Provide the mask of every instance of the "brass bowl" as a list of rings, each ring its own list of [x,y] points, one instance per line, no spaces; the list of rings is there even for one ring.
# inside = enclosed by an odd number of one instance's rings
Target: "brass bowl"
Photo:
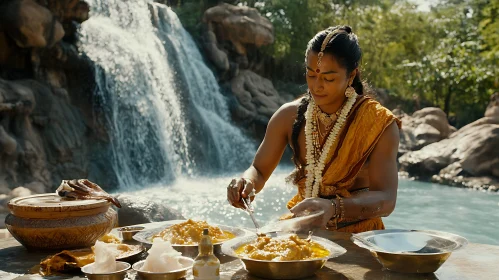
[[[194,262],[194,260],[190,258],[181,256],[178,261],[182,264],[183,268],[176,270],[168,272],[160,273],[150,272],[141,270],[145,262],[145,260],[135,263],[132,267],[137,273],[138,279],[147,280],[174,280],[184,278],[186,275],[188,270],[192,269]]]
[[[253,242],[257,238],[254,234],[250,236],[242,237],[233,239],[226,242],[222,245],[222,252],[227,255],[241,259],[246,270],[251,274],[258,277],[272,279],[298,279],[313,276],[317,271],[321,269],[327,260],[333,258],[340,256],[346,252],[344,248],[329,240],[320,237],[312,236],[312,240],[322,246],[330,252],[330,254],[323,258],[306,260],[286,261],[274,261],[256,260],[242,257],[235,253],[235,250],[246,244]],[[287,237],[291,235],[290,233],[276,233],[272,236],[281,237]],[[301,238],[307,238],[307,235],[297,234]]]
[[[94,273],[93,270],[94,263],[89,264],[82,267],[81,270],[86,276],[89,280],[124,280],[127,274],[127,270],[131,267],[129,263],[117,261],[116,266],[117,270],[113,272],[105,273]]]
[[[109,206],[112,204],[104,200],[70,200],[64,199],[56,194],[40,194],[30,196],[15,198],[8,203],[10,213],[5,220],[6,227],[15,239],[28,249],[33,250],[44,250],[51,251],[65,249],[72,249],[83,248],[93,246],[98,238],[110,232],[117,220],[117,213]]]
[[[133,239],[142,243],[147,248],[152,247],[152,237],[172,225],[168,225],[148,230],[144,230],[134,235]],[[181,252],[183,256],[191,257],[195,258],[198,254],[198,244],[188,245],[172,244],[173,248],[178,251]],[[211,226],[216,226],[225,231],[229,231],[235,235],[235,238],[247,235],[247,232],[243,230],[238,228],[221,225],[215,225],[215,224]],[[217,254],[221,253],[221,245],[229,240],[220,242],[214,243],[214,253]]]
[[[133,240],[133,236],[139,232],[145,229],[145,227],[141,226],[128,226],[126,227],[122,227],[117,229],[118,233],[119,231],[120,236],[123,240],[124,241],[129,241]]]
[[[388,230],[375,230],[352,235],[351,240],[360,247],[370,250],[371,253],[384,268],[393,271],[405,273],[432,273],[439,269],[442,264],[446,261],[453,251],[459,250],[467,245],[468,241],[463,237],[453,234],[444,232],[427,230],[410,230],[390,229]]]

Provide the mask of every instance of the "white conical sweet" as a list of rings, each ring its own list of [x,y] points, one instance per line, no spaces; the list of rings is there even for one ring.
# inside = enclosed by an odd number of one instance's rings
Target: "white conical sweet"
[[[182,254],[177,251],[172,247],[171,243],[160,238],[156,238],[153,240],[153,244],[151,248],[148,252],[148,257],[147,257],[141,270],[146,271],[158,273],[163,273],[183,268],[181,263],[180,265],[179,258]]]

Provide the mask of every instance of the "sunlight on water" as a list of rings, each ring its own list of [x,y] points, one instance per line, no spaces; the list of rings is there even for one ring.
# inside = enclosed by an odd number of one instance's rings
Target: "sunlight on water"
[[[397,205],[393,214],[384,220],[386,228],[419,229],[429,229],[445,231],[461,235],[474,242],[499,245],[499,195],[468,190],[427,183],[404,180],[400,180]],[[134,193],[180,211],[185,218],[205,219],[210,222],[233,226],[254,227],[248,215],[243,211],[232,207],[226,201],[226,187],[230,180],[230,176],[215,177],[192,179],[180,179],[172,186],[154,186]],[[287,201],[297,192],[293,186],[285,184],[284,180],[289,170],[282,169],[275,172],[262,192],[257,195],[255,212],[261,225],[277,220],[280,215],[288,212],[285,206]]]

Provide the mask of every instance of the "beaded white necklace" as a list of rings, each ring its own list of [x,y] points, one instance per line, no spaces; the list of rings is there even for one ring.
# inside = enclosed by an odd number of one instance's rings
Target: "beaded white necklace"
[[[306,146],[306,168],[305,168],[307,175],[305,186],[306,186],[305,193],[305,198],[318,197],[321,183],[322,183],[322,174],[325,167],[325,162],[332,146],[335,142],[340,131],[344,124],[349,113],[355,102],[358,95],[354,90],[349,88],[346,92],[346,95],[348,99],[339,116],[328,137],[317,162],[313,154],[314,153],[313,138],[312,134],[313,129],[319,129],[312,127],[313,112],[316,105],[313,99],[311,98],[306,111],[305,116],[306,122],[305,126]]]

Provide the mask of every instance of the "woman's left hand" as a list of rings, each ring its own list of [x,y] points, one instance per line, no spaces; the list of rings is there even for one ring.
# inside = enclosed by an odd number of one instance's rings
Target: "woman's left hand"
[[[336,215],[336,210],[334,206],[330,200],[321,198],[306,198],[289,210],[297,217],[304,216],[313,212],[320,211],[324,211],[324,213],[321,217],[321,219],[317,221],[314,225],[319,227],[324,228],[329,220]]]

